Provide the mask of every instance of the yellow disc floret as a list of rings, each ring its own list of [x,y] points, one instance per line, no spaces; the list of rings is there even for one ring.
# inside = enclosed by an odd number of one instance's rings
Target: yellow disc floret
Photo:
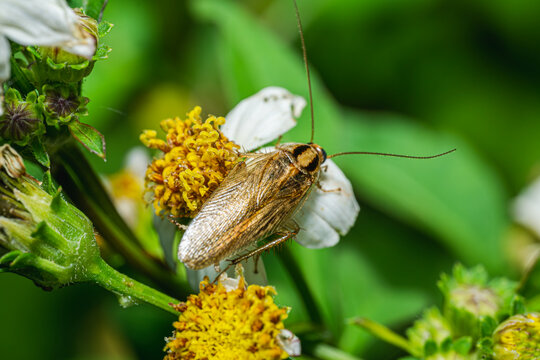
[[[165,350],[168,352],[164,360],[189,359],[201,359],[234,360],[238,359],[253,360],[259,359],[269,360],[285,359],[289,356],[279,345],[277,338],[284,327],[283,321],[287,316],[287,308],[280,308],[273,302],[273,297],[276,293],[273,287],[252,285],[246,288],[244,280],[241,276],[237,288],[228,291],[222,283],[211,284],[207,278],[200,283],[200,293],[196,295],[190,295],[187,301],[176,306],[181,313],[178,321],[174,323],[175,331],[173,337],[169,338]]]
[[[108,179],[110,183],[111,187],[111,191],[113,198],[125,198],[137,201],[141,201],[142,184],[142,180],[130,171],[126,170],[122,170],[121,172],[111,175]]]
[[[519,360],[540,359],[540,313],[530,313],[522,315],[515,315],[509,318],[499,325],[495,331],[493,336],[494,344],[494,358],[497,360]]]
[[[147,169],[145,182],[147,191],[152,195],[152,201],[157,214],[171,214],[178,217],[194,217],[204,202],[217,187],[237,161],[239,146],[228,140],[220,131],[218,127],[226,122],[224,117],[209,116],[203,123],[200,116],[201,108],[197,106],[187,114],[187,118],[183,120],[179,118],[163,120],[160,124],[162,129],[166,134],[166,140],[158,139],[156,131],[152,130],[146,130],[141,134],[140,139],[145,146],[163,151],[163,155],[153,161]]]

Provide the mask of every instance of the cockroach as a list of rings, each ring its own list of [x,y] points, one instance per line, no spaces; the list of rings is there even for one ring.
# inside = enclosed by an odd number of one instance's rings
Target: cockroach
[[[296,236],[301,230],[292,218],[301,209],[311,191],[317,184],[326,159],[338,156],[352,154],[364,154],[419,159],[430,159],[446,155],[456,149],[430,156],[414,156],[372,152],[349,152],[339,153],[328,156],[322,147],[314,143],[314,117],[311,82],[305,44],[297,2],[293,0],[300,36],[308,84],[312,126],[310,143],[287,143],[276,146],[274,151],[266,153],[242,153],[243,159],[228,173],[223,181],[203,205],[184,233],[178,251],[178,258],[190,269],[201,269],[235,256],[231,261],[231,265],[236,264],[250,257],[259,255],[263,252]],[[255,249],[247,250],[254,247],[260,239],[271,239]]]

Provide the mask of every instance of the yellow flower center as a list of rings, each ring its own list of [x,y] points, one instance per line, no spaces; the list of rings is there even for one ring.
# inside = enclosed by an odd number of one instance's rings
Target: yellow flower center
[[[530,313],[525,315],[515,315],[506,320],[495,330],[494,337],[494,355],[497,360],[540,359],[540,313]]]
[[[114,174],[109,177],[109,181],[111,185],[111,190],[112,194],[115,199],[122,198],[127,198],[131,200],[137,201],[141,201],[142,183],[141,185],[142,180],[138,178],[131,171],[123,170],[121,172]]]
[[[246,289],[243,277],[241,277],[237,289],[228,291],[221,283],[211,284],[207,278],[201,282],[199,295],[189,295],[187,302],[178,304],[177,308],[181,313],[178,321],[174,323],[175,331],[174,336],[168,339],[165,349],[168,353],[164,360],[189,359],[202,359],[231,360],[235,359],[256,360],[286,359],[289,355],[278,345],[277,338],[283,328],[283,321],[287,316],[287,308],[280,308],[273,302],[273,296],[277,292],[270,286],[263,287],[256,285],[251,285]]]
[[[194,217],[202,205],[221,182],[232,167],[237,163],[239,146],[228,140],[217,128],[226,121],[223,117],[210,116],[203,122],[200,116],[201,108],[197,106],[187,114],[187,118],[183,120],[179,118],[163,120],[160,124],[162,129],[166,134],[166,140],[158,139],[156,131],[152,130],[146,130],[141,134],[140,139],[145,146],[163,151],[163,155],[153,161],[147,169],[145,183],[147,191],[152,194],[152,200],[156,213],[162,215],[169,213],[178,217]]]

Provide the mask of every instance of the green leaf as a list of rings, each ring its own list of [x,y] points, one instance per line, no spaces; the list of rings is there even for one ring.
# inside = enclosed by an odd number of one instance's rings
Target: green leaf
[[[394,288],[380,277],[367,258],[345,246],[316,250],[304,248],[296,243],[286,245],[292,247],[295,254],[295,258],[299,260],[307,281],[320,307],[324,317],[333,334],[340,334],[338,348],[351,353],[357,353],[368,346],[374,337],[361,329],[354,326],[345,326],[344,319],[355,318],[359,316],[366,317],[390,327],[395,324],[400,324],[412,318],[422,310],[427,304],[427,298],[422,292],[408,289]],[[298,296],[291,293],[290,298],[280,297],[283,303],[291,306],[295,310],[290,314],[295,316],[302,306],[295,306]],[[279,289],[279,296],[285,295],[282,291],[280,276],[273,273],[269,275],[269,281]],[[265,263],[272,265],[273,257],[265,257]],[[270,266],[275,272],[276,266]]]
[[[480,338],[487,337],[491,336],[491,335],[497,326],[497,322],[493,317],[487,316],[483,317],[480,321]]]
[[[68,3],[72,8],[78,8],[82,7],[86,15],[87,15],[97,20],[101,12],[106,1],[104,0],[69,0]]]
[[[51,167],[50,166],[50,158],[39,137],[35,137],[37,138],[34,138],[31,144],[32,152],[36,160],[43,166],[47,168]]]
[[[427,130],[401,117],[388,115],[378,116],[367,116],[356,113],[350,116],[341,137],[343,143],[352,147],[362,144],[362,150],[402,153],[414,155],[427,155],[445,151],[456,146],[457,151],[444,157],[430,160],[414,160],[361,156],[345,156],[335,160],[350,176],[363,196],[389,213],[409,223],[413,223],[433,234],[465,262],[472,264],[480,262],[494,272],[499,271],[503,263],[502,239],[508,223],[502,186],[495,174],[461,139]]]
[[[43,175],[41,187],[50,195],[53,195],[57,193],[57,188],[51,175],[50,171],[46,171]]]
[[[438,351],[438,347],[435,341],[431,339],[430,339],[428,340],[427,340],[424,346],[424,354],[426,358],[427,358],[437,353]]]
[[[352,178],[356,190],[377,207],[432,234],[467,263],[484,263],[491,270],[501,269],[504,262],[501,241],[508,222],[506,215],[503,186],[492,169],[461,139],[429,130],[404,118],[390,115],[372,116],[360,112],[344,113],[322,86],[314,70],[313,83],[315,118],[315,138],[330,154],[342,151],[376,151],[402,153],[414,155],[430,155],[456,147],[459,151],[443,158],[430,160],[413,160],[360,156],[346,156],[335,160]],[[239,101],[266,86],[282,86],[294,93],[307,97],[306,77],[299,48],[295,53],[234,2],[222,0],[200,0],[191,2],[195,15],[218,26],[219,41],[216,57],[220,60],[225,94],[229,98],[231,107]],[[309,111],[305,111],[296,128],[284,136],[285,140],[308,141],[310,132]]]
[[[522,314],[526,313],[526,309],[525,302],[523,297],[519,295],[514,295],[514,296],[511,301],[510,308],[510,315],[512,316],[518,314]]]
[[[455,340],[453,344],[453,348],[456,352],[457,353],[461,355],[466,355],[471,351],[473,344],[472,338],[470,337],[462,337],[456,340]]]
[[[0,265],[6,265],[8,266],[11,265],[9,264],[24,253],[18,250],[14,250],[7,253],[0,257]]]
[[[440,350],[440,352],[445,353],[449,352],[452,348],[453,343],[452,338],[448,337],[442,341],[439,346]]]
[[[101,38],[105,36],[111,31],[114,26],[115,25],[107,21],[102,21],[98,26],[98,34],[99,38]]]
[[[79,142],[88,150],[93,153],[105,160],[106,156],[106,151],[105,138],[101,133],[91,126],[83,123],[81,123],[77,120],[76,120],[69,123],[68,125],[71,135]]]

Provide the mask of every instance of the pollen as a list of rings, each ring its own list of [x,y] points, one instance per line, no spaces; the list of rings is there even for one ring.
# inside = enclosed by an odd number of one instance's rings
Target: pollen
[[[226,118],[210,116],[203,122],[201,118],[201,107],[197,106],[187,114],[187,119],[176,118],[163,120],[160,124],[161,128],[166,134],[166,140],[158,139],[156,130],[145,130],[140,136],[141,142],[147,147],[160,150],[162,154],[151,163],[146,172],[145,182],[146,192],[149,194],[157,214],[162,216],[170,214],[176,217],[194,217],[203,204],[225,177],[228,172],[236,163],[239,156],[238,150],[239,146],[228,140],[219,129],[220,125],[224,124]]]
[[[175,328],[173,337],[167,339],[165,360],[190,359],[209,359],[224,360],[243,359],[247,360],[268,359],[285,359],[289,356],[286,351],[281,348],[277,340],[278,336],[284,328],[283,321],[287,316],[288,307],[278,307],[274,302],[273,297],[276,293],[273,287],[269,286],[263,287],[256,285],[251,285],[246,288],[244,278],[240,277],[237,288],[228,290],[222,283],[213,284],[206,278],[200,284],[200,293],[196,295],[190,295],[185,303],[180,303],[176,307],[181,313],[178,321],[173,324]]]

